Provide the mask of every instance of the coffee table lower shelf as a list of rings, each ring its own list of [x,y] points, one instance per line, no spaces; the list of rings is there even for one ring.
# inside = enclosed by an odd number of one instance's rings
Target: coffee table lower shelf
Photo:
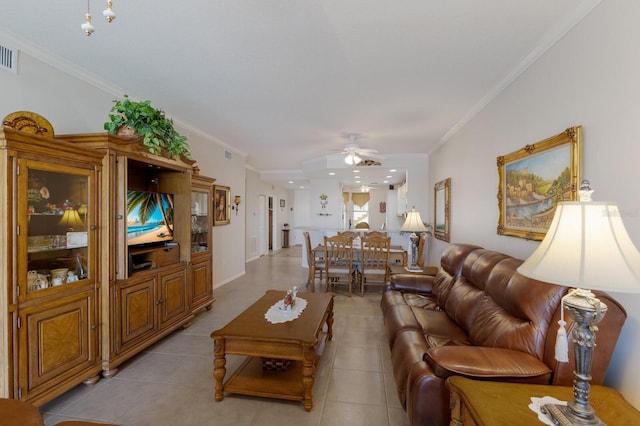
[[[296,361],[292,361],[286,370],[264,370],[262,364],[262,359],[258,357],[247,357],[227,381],[224,386],[224,391],[231,393],[291,400],[304,400],[304,390],[302,380],[303,373],[302,368],[302,362]]]
[[[263,358],[248,356],[224,384],[224,392],[254,396],[299,401],[305,401],[305,391],[303,381],[303,362],[292,360],[286,369],[263,369]],[[316,356],[314,364],[314,370],[325,348],[327,333],[321,332],[318,346],[315,348]]]

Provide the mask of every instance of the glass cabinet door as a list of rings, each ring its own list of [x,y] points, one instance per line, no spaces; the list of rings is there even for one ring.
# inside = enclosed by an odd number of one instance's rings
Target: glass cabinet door
[[[206,192],[192,191],[191,212],[191,253],[204,252],[209,251],[208,242],[208,235],[210,223],[209,218],[209,194]]]
[[[90,186],[93,181],[93,171],[33,161],[24,161],[19,180],[19,211],[27,213],[19,216],[21,249],[20,254],[26,257],[26,262],[20,262],[20,274],[26,274],[26,290],[28,294],[71,285],[85,281],[92,275],[92,253],[89,230],[92,222],[90,214]]]

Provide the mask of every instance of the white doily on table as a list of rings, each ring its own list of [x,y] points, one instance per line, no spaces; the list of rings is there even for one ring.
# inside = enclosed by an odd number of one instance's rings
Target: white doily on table
[[[298,318],[307,305],[307,301],[303,298],[297,297],[293,308],[287,311],[284,307],[284,300],[280,300],[273,305],[268,310],[265,314],[265,319],[273,324],[281,323],[294,320],[294,319]]]
[[[536,397],[531,397],[531,403],[528,407],[533,411],[538,414],[538,418],[542,423],[553,426],[554,424],[546,415],[541,412],[541,406],[548,404],[552,404],[565,405],[568,403],[565,401],[561,401],[555,398],[549,396],[545,396],[540,398]]]

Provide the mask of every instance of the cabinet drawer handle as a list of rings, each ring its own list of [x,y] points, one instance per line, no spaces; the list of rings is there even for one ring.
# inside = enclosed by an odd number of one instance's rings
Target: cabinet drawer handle
[[[92,330],[94,330],[98,327],[94,324],[92,324],[91,327]]]

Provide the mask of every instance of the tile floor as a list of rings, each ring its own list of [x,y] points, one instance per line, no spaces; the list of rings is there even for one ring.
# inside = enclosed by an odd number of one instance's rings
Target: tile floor
[[[40,408],[47,426],[66,420],[84,420],[114,423],[125,426],[274,425],[279,426],[285,424],[335,426],[345,425],[392,426],[408,425],[408,420],[397,398],[379,303],[379,292],[367,292],[363,298],[358,295],[348,298],[344,289],[338,288],[335,303],[334,338],[327,346],[318,366],[313,390],[314,404],[313,410],[307,413],[299,402],[227,394],[221,403],[214,400],[214,381],[212,375],[213,343],[209,336],[212,331],[221,327],[243,310],[270,288],[286,290],[295,285],[303,289],[308,271],[301,267],[301,247],[294,246],[246,264],[246,275],[214,290],[216,300],[212,310],[199,313],[189,328],[179,330],[122,365],[117,375],[109,379],[103,379],[93,386],[80,385]],[[241,357],[227,356],[228,376],[241,361]]]

